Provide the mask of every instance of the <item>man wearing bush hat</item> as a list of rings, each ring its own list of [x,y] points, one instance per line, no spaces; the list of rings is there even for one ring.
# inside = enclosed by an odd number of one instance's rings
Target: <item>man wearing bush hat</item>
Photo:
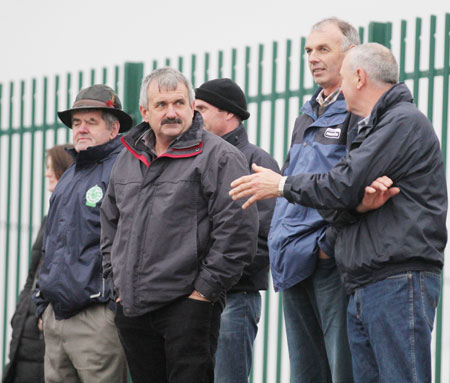
[[[227,303],[222,315],[216,359],[215,374],[215,383],[233,382],[234,383],[247,382],[251,370],[253,345],[261,312],[261,296],[258,290],[267,290],[269,265],[267,241],[275,200],[266,200],[257,203],[259,218],[258,245],[256,255],[251,264],[245,268],[242,276],[238,283],[227,292]],[[238,85],[229,78],[207,81],[196,89],[195,109],[201,113],[204,121],[205,129],[221,137],[226,141],[238,148],[246,157],[250,173],[252,163],[264,164],[263,166],[279,172],[278,164],[266,151],[250,143],[242,121],[248,119],[250,114],[247,110],[247,103],[244,93]]]
[[[132,126],[132,118],[122,110],[120,99],[110,87],[103,85],[94,85],[80,91],[71,109],[58,112],[58,116],[65,125],[72,129],[74,149],[69,151],[75,161],[61,177],[51,197],[44,239],[44,255],[37,288],[34,296],[37,307],[37,315],[42,318],[46,348],[44,363],[46,383],[75,382],[126,382],[127,376],[126,362],[114,322],[114,312],[115,306],[111,290],[102,277],[102,258],[100,250],[100,206],[107,188],[112,167],[122,147],[118,133],[127,131]]]

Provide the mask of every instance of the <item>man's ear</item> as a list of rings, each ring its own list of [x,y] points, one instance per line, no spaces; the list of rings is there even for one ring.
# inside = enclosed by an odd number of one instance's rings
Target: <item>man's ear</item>
[[[142,106],[140,104],[139,108],[140,114],[141,112],[142,119],[146,122],[148,122],[147,113],[147,109],[146,109]]]
[[[359,91],[360,90],[366,85],[367,81],[367,76],[363,69],[361,68],[357,68],[355,73],[356,77],[356,87]]]
[[[120,125],[119,121],[114,121],[113,126],[111,130],[110,138],[113,139],[118,135],[120,129]]]

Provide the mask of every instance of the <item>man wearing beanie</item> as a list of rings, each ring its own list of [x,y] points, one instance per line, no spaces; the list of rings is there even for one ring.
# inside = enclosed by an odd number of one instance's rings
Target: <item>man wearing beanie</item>
[[[246,267],[240,281],[227,292],[227,301],[225,309],[222,314],[218,345],[216,356],[215,377],[215,383],[235,383],[248,382],[248,377],[251,369],[253,344],[257,331],[257,327],[261,312],[261,298],[259,290],[267,290],[269,263],[267,239],[274,207],[276,200],[265,200],[257,203],[259,218],[258,244],[257,253],[252,263]],[[221,137],[226,141],[238,148],[246,157],[251,172],[251,165],[255,163],[279,172],[278,164],[269,154],[262,149],[250,143],[242,121],[248,119],[250,115],[247,109],[247,103],[244,93],[238,85],[229,78],[208,81],[196,89],[195,109],[202,114],[205,129]]]

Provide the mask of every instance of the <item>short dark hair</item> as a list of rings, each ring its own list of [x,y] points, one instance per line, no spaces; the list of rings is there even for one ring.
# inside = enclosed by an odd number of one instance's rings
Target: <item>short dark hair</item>
[[[65,144],[61,145],[57,145],[49,149],[47,149],[47,153],[46,158],[51,158],[53,170],[57,179],[58,180],[69,166],[73,163],[73,159],[69,153],[64,149],[72,149],[74,145],[70,144]]]

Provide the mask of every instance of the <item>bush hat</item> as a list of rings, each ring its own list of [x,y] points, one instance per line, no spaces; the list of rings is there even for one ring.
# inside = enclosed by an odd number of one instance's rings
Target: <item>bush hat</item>
[[[122,110],[122,105],[119,98],[113,89],[105,85],[97,84],[81,90],[78,94],[72,106],[72,108],[64,111],[58,112],[58,116],[63,123],[70,128],[72,128],[72,112],[80,110],[99,110],[111,113],[117,117],[120,123],[120,133],[124,132],[130,129],[133,123],[132,117]]]

